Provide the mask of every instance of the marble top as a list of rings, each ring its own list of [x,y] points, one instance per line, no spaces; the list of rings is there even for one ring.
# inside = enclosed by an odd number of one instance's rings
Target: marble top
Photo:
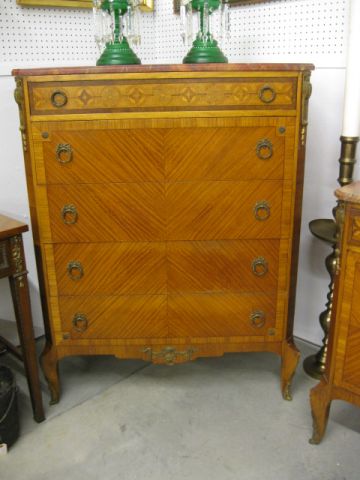
[[[337,189],[335,192],[336,197],[340,200],[360,204],[360,181],[357,181],[343,187]]]

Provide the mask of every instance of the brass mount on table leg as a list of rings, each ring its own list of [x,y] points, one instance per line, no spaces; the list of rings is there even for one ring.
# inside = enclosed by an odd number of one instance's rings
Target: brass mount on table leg
[[[314,355],[307,357],[304,361],[303,365],[305,372],[313,378],[320,379],[324,373],[327,355],[328,337],[332,312],[333,299],[334,279],[337,261],[336,256],[337,230],[336,222],[332,219],[317,219],[309,223],[309,227],[311,232],[314,236],[331,245],[332,245],[332,251],[326,258],[326,267],[331,279],[327,296],[326,308],[320,315],[319,319],[321,327],[324,333],[323,343],[319,351]],[[353,172],[356,161],[355,157],[357,144],[360,137],[350,137],[340,136],[341,146],[341,152],[339,161],[340,165],[338,182],[341,186],[345,186],[353,181]],[[337,205],[333,210],[333,216],[336,217]]]

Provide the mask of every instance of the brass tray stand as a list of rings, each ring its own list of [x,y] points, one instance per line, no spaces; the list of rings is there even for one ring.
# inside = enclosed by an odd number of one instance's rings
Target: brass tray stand
[[[325,262],[327,270],[330,276],[330,282],[327,297],[326,309],[320,314],[319,319],[320,325],[324,333],[324,337],[322,341],[322,345],[320,349],[316,354],[308,356],[303,363],[303,367],[306,373],[313,378],[320,379],[325,371],[326,357],[327,359],[328,338],[333,302],[334,278],[337,263],[336,258],[336,224],[334,219],[315,219],[309,223],[310,232],[316,237],[332,246],[332,251],[326,258]],[[345,186],[353,181],[353,172],[356,161],[355,157],[357,144],[360,137],[350,137],[340,136],[341,146],[341,153],[339,161],[340,165],[338,182],[341,186]],[[333,210],[333,217],[336,217],[337,204]]]

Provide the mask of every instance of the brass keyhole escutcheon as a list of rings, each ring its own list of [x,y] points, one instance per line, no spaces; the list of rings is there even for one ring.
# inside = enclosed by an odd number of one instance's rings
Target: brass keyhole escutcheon
[[[68,225],[72,225],[77,223],[78,217],[78,213],[75,206],[72,204],[65,204],[61,211],[61,217],[63,221],[64,224]]]
[[[56,148],[56,158],[58,162],[62,164],[66,164],[72,161],[73,157],[73,153],[71,145],[67,144],[58,144]]]
[[[257,202],[254,208],[254,215],[257,221],[263,221],[267,220],[270,216],[271,212],[270,210],[270,206],[267,201],[259,201],[261,202]]]
[[[275,100],[276,96],[276,91],[269,85],[264,85],[259,91],[258,95],[259,95],[260,100],[264,103],[271,103]]]
[[[264,312],[260,310],[254,310],[250,315],[250,321],[253,327],[254,326],[256,328],[260,328],[264,326],[265,324],[265,322],[266,316]]]
[[[51,102],[54,107],[59,108],[60,108],[66,105],[68,101],[68,99],[66,93],[60,90],[56,90],[58,91],[53,92],[51,96]]]
[[[80,280],[83,276],[84,274],[84,270],[81,263],[78,261],[72,261],[68,263],[67,267],[67,271],[68,275],[72,280],[76,281]]]
[[[84,332],[88,327],[88,319],[86,315],[81,313],[76,313],[73,318],[72,323],[75,330],[80,333]]]
[[[253,260],[252,265],[252,270],[254,274],[255,275],[260,277],[266,275],[268,272],[268,264],[264,257],[258,257]]]
[[[262,139],[261,141],[260,139],[256,146],[256,154],[258,158],[262,160],[266,160],[271,158],[273,154],[273,145],[270,140],[266,139]]]

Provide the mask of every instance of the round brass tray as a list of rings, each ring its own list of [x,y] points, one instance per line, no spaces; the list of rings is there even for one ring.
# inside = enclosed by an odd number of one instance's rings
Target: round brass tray
[[[309,224],[309,228],[312,234],[316,237],[330,244],[336,244],[336,225],[334,219],[314,219]]]

